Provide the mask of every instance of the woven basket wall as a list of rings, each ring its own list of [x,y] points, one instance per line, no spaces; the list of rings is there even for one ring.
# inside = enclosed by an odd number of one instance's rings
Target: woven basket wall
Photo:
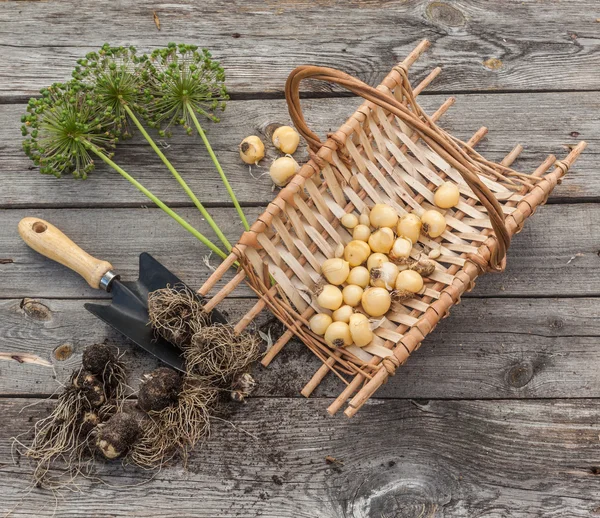
[[[233,253],[217,270],[199,291],[205,297],[237,259],[244,266],[233,279],[209,301],[207,309],[212,309],[245,280],[260,297],[254,308],[237,323],[236,330],[240,333],[265,307],[273,312],[288,329],[262,360],[266,366],[295,334],[322,360],[323,364],[301,392],[308,397],[328,372],[336,374],[344,383],[342,393],[327,410],[334,414],[351,398],[345,413],[351,417],[390,375],[394,374],[465,292],[473,288],[475,279],[485,270],[502,270],[511,236],[520,231],[525,220],[542,204],[585,147],[583,141],[561,162],[550,156],[531,174],[520,173],[509,168],[523,148],[517,145],[498,165],[487,161],[472,149],[488,130],[482,128],[467,142],[461,142],[437,127],[436,122],[455,100],[450,99],[429,117],[419,107],[414,98],[440,73],[438,68],[413,90],[408,80],[407,71],[429,44],[423,41],[405,60],[394,68],[375,90],[340,71],[319,67],[300,67],[293,72],[286,85],[286,96],[292,120],[309,145],[311,158],[240,240]],[[362,350],[354,346],[333,350],[308,329],[307,321],[313,313],[323,311],[316,303],[313,290],[321,278],[320,266],[325,259],[333,257],[337,246],[351,241],[351,235],[338,221],[343,215],[350,212],[357,214],[377,203],[390,204],[401,215],[411,212],[421,215],[427,209],[437,209],[433,204],[434,191],[444,181],[456,182],[461,193],[459,205],[444,211],[448,227],[441,237],[432,239],[423,234],[413,248],[412,258],[417,259],[435,248],[442,252],[435,260],[435,271],[425,279],[425,287],[414,298],[393,304],[389,312],[378,322],[373,343]],[[334,82],[367,99],[349,119],[323,143],[308,128],[300,109],[299,84],[306,77]]]

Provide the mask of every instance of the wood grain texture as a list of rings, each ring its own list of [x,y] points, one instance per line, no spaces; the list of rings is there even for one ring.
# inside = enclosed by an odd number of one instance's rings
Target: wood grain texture
[[[600,328],[597,299],[573,299],[466,299],[452,311],[451,317],[443,321],[391,380],[377,392],[377,398],[462,398],[469,399],[502,398],[600,397],[600,385],[595,358],[600,356]],[[107,340],[125,352],[131,385],[136,388],[143,373],[153,370],[159,363],[82,308],[84,300],[26,299],[0,300],[0,351],[36,354],[54,364],[55,370],[33,365],[0,362],[0,396],[52,394],[58,386],[55,375],[62,381],[79,365],[84,347]],[[300,397],[300,391],[320,365],[320,361],[299,341],[291,341],[267,370],[257,364],[253,371],[258,384],[256,395],[267,397]],[[221,307],[232,321],[238,320],[253,302],[247,299],[227,299]],[[331,375],[325,379],[312,397],[336,397],[343,387],[337,377]],[[252,329],[270,333],[275,340],[283,329],[265,311]]]
[[[422,39],[427,38],[433,42],[433,49],[419,61],[417,70],[429,70],[438,65],[444,66],[447,72],[433,88],[446,91],[489,91],[543,89],[597,89],[600,78],[600,55],[598,49],[595,0],[582,0],[571,2],[489,2],[482,0],[431,2],[427,0],[365,1],[326,0],[315,3],[307,0],[223,2],[212,0],[194,4],[181,0],[165,3],[130,0],[116,2],[104,0],[87,4],[84,9],[76,0],[42,2],[3,2],[0,6],[0,78],[0,94],[6,98],[36,93],[42,86],[68,78],[76,60],[107,41],[114,45],[134,44],[141,50],[148,50],[174,40],[209,46],[226,68],[231,92],[248,94],[282,92],[285,79],[294,66],[310,63],[340,68],[370,83],[377,81]],[[320,83],[305,86],[311,92],[328,92],[330,88]],[[153,12],[160,16],[161,30],[155,28]]]
[[[548,94],[458,95],[456,103],[441,120],[442,126],[460,138],[467,140],[482,124],[489,127],[489,135],[477,148],[488,158],[500,160],[519,142],[526,148],[514,166],[525,172],[531,172],[552,152],[560,159],[568,153],[568,147],[584,138],[590,145],[562,183],[552,192],[551,201],[600,200],[600,177],[597,173],[599,120],[589,114],[600,111],[600,101],[595,93],[561,93]],[[26,105],[0,105],[0,152],[3,156],[0,207],[65,207],[134,205],[147,204],[149,200],[101,163],[86,181],[40,175],[22,151],[20,125],[20,117]],[[270,165],[279,154],[270,142],[270,134],[277,125],[290,123],[285,101],[264,99],[252,101],[231,101],[219,124],[207,125],[208,135],[238,197],[245,204],[267,203],[275,197],[267,171]],[[162,143],[169,148],[164,151],[201,200],[209,205],[232,204],[199,138],[186,136],[176,132],[175,137]],[[143,139],[135,138],[120,144],[115,160],[167,203],[191,206],[191,202]],[[340,125],[360,103],[356,98],[306,99],[303,104],[309,124],[321,136]],[[241,162],[236,148],[242,139],[251,134],[260,135],[267,145],[267,155],[258,167],[251,168]],[[445,101],[446,95],[420,96],[420,102],[431,113]],[[307,154],[303,144],[295,156],[299,162],[307,161]]]
[[[0,265],[0,298],[42,297],[61,298],[107,298],[107,294],[91,288],[74,273],[44,258],[27,247],[16,232],[18,221],[25,216],[42,217],[60,228],[84,249],[96,257],[109,261],[125,280],[137,278],[139,252],[148,251],[192,287],[200,287],[211,272],[202,260],[209,250],[159,209],[37,209],[33,210],[9,210],[1,212],[0,249],[4,258],[13,262]],[[589,273],[596,271],[600,262],[599,250],[600,236],[600,204],[561,204],[542,207],[527,223],[523,231],[515,237],[508,254],[508,267],[504,273],[497,275],[484,275],[478,282],[476,289],[465,296],[587,296],[600,294],[600,276]],[[221,208],[210,211],[214,218],[233,241],[237,240],[243,229],[234,210]],[[211,236],[196,209],[185,208],[179,210],[182,216],[193,224],[197,224]],[[233,297],[253,295],[249,288],[241,285],[233,293]],[[255,219],[262,209],[256,207],[247,211],[250,218]],[[217,265],[214,257],[211,264]]]
[[[27,431],[35,420],[46,414],[52,403],[38,400],[2,399],[0,405],[4,424],[0,430],[0,485],[2,492],[0,510],[13,512],[14,516],[79,516],[112,517],[117,516],[225,518],[346,518],[446,516],[470,518],[476,516],[529,518],[533,516],[588,517],[596,515],[600,504],[597,473],[599,464],[597,400],[465,401],[370,401],[354,420],[328,418],[321,412],[320,402],[275,398],[250,399],[233,416],[235,427],[217,421],[207,446],[193,455],[187,468],[166,468],[149,482],[150,474],[115,464],[100,467],[100,473],[111,486],[81,481],[80,492],[67,492],[57,500],[45,491],[27,489],[31,468],[27,460],[19,457],[15,466],[10,455],[10,437]],[[343,464],[327,464],[324,458],[328,455],[340,460]]]
[[[77,273],[93,288],[100,289],[100,283],[104,275],[113,268],[110,263],[93,257],[77,245],[59,229],[50,223],[40,218],[25,217],[18,224],[19,234],[23,240],[31,249],[49,259],[63,265]]]

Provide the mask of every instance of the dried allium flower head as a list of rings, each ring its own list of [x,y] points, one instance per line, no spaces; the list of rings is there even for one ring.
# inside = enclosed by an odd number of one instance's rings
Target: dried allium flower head
[[[215,61],[207,49],[199,49],[194,45],[169,43],[169,47],[153,51],[147,63],[149,87],[146,97],[148,114],[147,119],[151,125],[158,128],[162,123],[166,125],[166,131],[172,125],[182,125],[188,134],[192,134],[192,119],[189,111],[200,113],[216,123],[220,120],[212,113],[219,109],[224,111],[228,97],[225,85],[225,73],[219,62]],[[161,136],[165,136],[165,130],[161,130]]]
[[[148,59],[144,56],[137,57],[135,47],[112,47],[106,43],[96,52],[88,53],[85,58],[78,60],[78,66],[74,68],[73,77],[78,83],[92,88],[99,103],[111,111],[114,118],[120,122],[121,137],[131,137],[131,130],[128,123],[129,117],[125,107],[127,106],[139,113],[143,113],[143,99],[148,77],[148,72],[142,64]]]
[[[22,116],[22,134],[26,137],[23,143],[24,151],[40,169],[41,174],[51,174],[59,178],[63,173],[72,173],[75,177],[85,179],[90,171],[94,169],[94,162],[90,155],[90,149],[95,148],[108,156],[107,149],[112,149],[116,141],[114,132],[115,120],[97,101],[93,92],[79,84],[70,82],[63,84],[57,83],[41,91],[41,99],[32,98],[28,101],[27,114]]]

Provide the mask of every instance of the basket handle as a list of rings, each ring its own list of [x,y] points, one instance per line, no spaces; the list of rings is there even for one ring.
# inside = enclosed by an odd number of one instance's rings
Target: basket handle
[[[305,138],[311,151],[316,154],[323,147],[337,149],[339,139],[329,138],[324,144],[308,126],[301,108],[299,86],[304,79],[314,79],[336,84],[392,113],[411,126],[429,146],[458,171],[481,202],[487,209],[496,238],[497,246],[492,247],[489,262],[491,269],[501,271],[504,267],[504,261],[510,242],[510,235],[506,227],[502,207],[489,188],[482,182],[477,173],[480,170],[475,160],[428,117],[423,118],[387,92],[374,88],[356,78],[337,69],[308,65],[296,67],[290,74],[285,84],[285,95],[290,116],[299,133]],[[420,111],[412,93],[412,89],[406,77],[406,66],[401,64],[394,68],[403,74],[405,80],[402,85],[413,108]],[[471,259],[482,268],[486,266],[487,261],[476,255],[472,255]],[[492,166],[492,162],[483,162]]]

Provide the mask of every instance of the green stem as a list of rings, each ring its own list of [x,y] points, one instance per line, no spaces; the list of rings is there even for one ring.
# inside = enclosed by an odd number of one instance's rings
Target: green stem
[[[214,164],[237,211],[246,230],[250,229],[249,224],[229,182],[201,126],[190,103],[187,101],[186,106],[188,111],[191,116],[198,133],[202,139],[205,146]]]
[[[193,192],[152,139],[130,108],[125,103],[123,106],[129,116],[156,153],[166,166],[205,218],[228,251],[231,251],[232,247],[230,243],[202,204],[197,198]]]
[[[152,193],[104,154],[102,151],[92,144],[86,141],[82,141],[87,148],[98,156],[108,165],[114,169],[165,212],[210,249],[223,259],[227,257],[225,253],[171,209]]]

